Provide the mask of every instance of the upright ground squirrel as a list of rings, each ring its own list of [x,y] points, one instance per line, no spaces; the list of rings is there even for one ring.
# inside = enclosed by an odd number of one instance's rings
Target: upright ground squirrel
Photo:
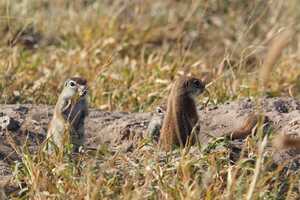
[[[88,104],[86,98],[88,89],[86,80],[78,77],[74,77],[69,79],[65,82],[64,87],[61,93],[58,98],[54,111],[53,117],[49,125],[47,137],[50,141],[49,148],[49,152],[53,152],[53,145],[50,145],[52,141],[59,149],[62,149],[65,142],[72,142],[74,149],[74,151],[78,151],[79,147],[83,145],[84,141],[84,122],[85,118],[88,114]]]
[[[193,129],[196,125],[198,121],[198,116],[195,102],[195,98],[202,93],[205,89],[205,84],[200,80],[196,78],[182,76],[176,80],[172,88],[168,98],[167,106],[167,110],[164,118],[159,141],[161,148],[167,151],[171,150],[174,145],[180,145],[182,148],[190,138]]]

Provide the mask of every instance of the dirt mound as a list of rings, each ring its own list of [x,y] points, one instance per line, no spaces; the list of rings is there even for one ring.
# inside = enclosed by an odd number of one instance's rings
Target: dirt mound
[[[228,102],[222,105],[215,106],[211,105],[206,108],[199,108],[199,113],[201,121],[201,132],[198,136],[204,145],[212,138],[221,137],[239,128],[245,120],[249,113],[262,113],[267,116],[270,122],[269,124],[272,134],[276,134],[281,133],[300,136],[300,102],[291,98],[264,98],[256,101],[249,99],[245,99],[232,102]],[[1,175],[6,175],[10,173],[7,165],[19,158],[18,150],[26,144],[31,152],[45,139],[48,124],[52,116],[53,107],[44,105],[0,105],[1,110],[0,121],[1,128],[0,145],[0,171]],[[96,109],[91,109],[89,116],[86,122],[87,135],[86,146],[93,148],[97,148],[100,144],[107,144],[113,146],[122,150],[127,151],[135,147],[136,141],[145,137],[148,125],[152,117],[151,113],[141,113],[107,112]],[[278,162],[292,158],[298,153],[291,151],[279,151],[274,154],[274,160]],[[272,150],[270,141],[268,150]]]

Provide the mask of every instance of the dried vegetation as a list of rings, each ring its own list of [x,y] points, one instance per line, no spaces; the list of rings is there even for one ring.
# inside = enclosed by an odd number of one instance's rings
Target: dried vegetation
[[[262,94],[272,96],[299,96],[300,87],[299,50],[299,14],[300,4],[297,0],[281,1],[254,0],[250,1],[224,0],[197,1],[193,0],[134,0],[130,1],[122,0],[64,0],[41,1],[37,0],[1,0],[0,5],[0,103],[8,104],[15,103],[54,104],[63,80],[70,76],[78,75],[86,77],[89,81],[91,106],[107,110],[138,111],[149,111],[165,100],[170,84],[177,75],[187,72],[205,79],[209,84],[212,105],[246,96],[256,97]],[[13,169],[18,190],[10,194],[15,199],[186,199],[291,199],[299,197],[299,172],[287,170],[286,165],[275,166],[270,156],[264,152],[265,140],[259,136],[246,139],[239,160],[233,163],[231,159],[227,141],[222,138],[214,140],[206,147],[193,147],[190,151],[180,150],[167,154],[159,151],[155,145],[148,141],[142,141],[139,148],[130,153],[115,152],[107,147],[101,147],[97,152],[90,155],[85,154],[74,160],[68,157],[49,158],[42,153],[31,155],[23,148],[22,161],[14,164]]]

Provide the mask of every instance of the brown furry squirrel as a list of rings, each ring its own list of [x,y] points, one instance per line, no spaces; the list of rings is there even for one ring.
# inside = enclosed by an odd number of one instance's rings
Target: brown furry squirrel
[[[250,135],[255,127],[256,127],[258,123],[260,118],[264,121],[262,122],[265,123],[269,122],[269,118],[266,116],[253,113],[250,113],[246,118],[241,127],[240,127],[236,130],[229,134],[227,134],[228,137],[233,140],[238,139],[243,139]]]
[[[198,122],[198,116],[195,102],[195,98],[202,93],[205,89],[205,84],[199,79],[192,77],[181,76],[177,79],[174,84],[169,95],[167,105],[167,110],[164,118],[159,141],[160,147],[166,151],[171,150],[173,146],[178,145],[182,147],[191,139],[191,134],[193,129]]]
[[[300,150],[300,137],[292,137],[288,135],[279,135],[275,137],[273,141],[273,146],[278,149],[280,150],[293,148],[294,149],[298,151]]]
[[[73,143],[74,151],[78,151],[79,147],[83,145],[84,139],[84,122],[85,118],[88,114],[88,106],[86,98],[88,89],[86,80],[78,77],[74,77],[69,79],[65,81],[64,87],[57,101],[54,111],[53,117],[49,125],[47,136],[48,139],[53,143],[60,149],[62,149],[65,141]],[[49,142],[49,147],[48,152],[53,152],[54,148]],[[68,137],[66,139],[66,133]]]
[[[160,131],[160,137],[159,141],[160,145],[163,149],[167,151],[171,150],[173,146],[177,145],[184,146],[189,138],[193,128],[195,127],[198,121],[198,116],[197,112],[194,98],[200,94],[205,90],[205,84],[196,78],[181,77],[175,81],[168,98],[167,109],[162,118],[164,118],[162,127]],[[259,119],[263,119],[263,123],[269,123],[269,117],[260,114],[250,113],[246,118],[242,125],[236,130],[226,135],[228,137],[232,140],[239,139],[243,139],[250,135],[253,132],[259,121]],[[150,125],[149,128],[151,130],[153,129]]]

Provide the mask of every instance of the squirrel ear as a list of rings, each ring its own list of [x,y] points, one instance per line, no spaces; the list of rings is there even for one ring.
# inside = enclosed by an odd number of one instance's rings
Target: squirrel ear
[[[190,81],[185,81],[184,85],[185,85],[186,88],[188,88],[190,84]]]
[[[68,80],[66,80],[64,84],[64,87],[66,87],[68,83]]]

